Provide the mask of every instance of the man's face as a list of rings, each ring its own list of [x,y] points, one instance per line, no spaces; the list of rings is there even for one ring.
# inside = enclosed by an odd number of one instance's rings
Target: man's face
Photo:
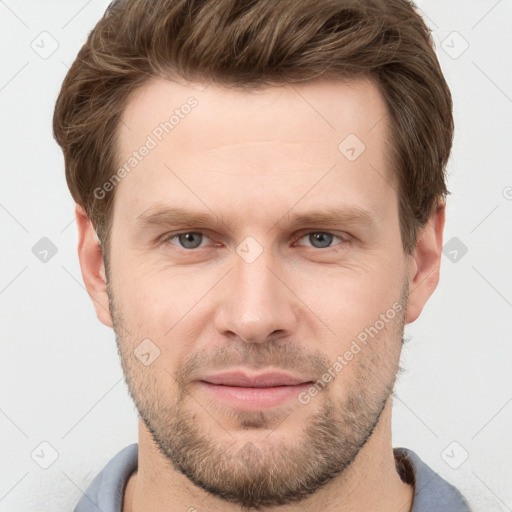
[[[128,386],[144,423],[162,453],[195,484],[219,497],[247,506],[276,505],[303,499],[349,467],[371,434],[389,400],[398,366],[406,309],[409,260],[403,251],[399,225],[397,181],[387,161],[388,121],[386,106],[376,86],[367,81],[321,81],[249,92],[232,91],[215,85],[183,85],[155,79],[137,92],[127,105],[119,133],[119,165],[124,165],[137,149],[139,159],[115,190],[109,273],[109,301]],[[175,109],[180,109],[171,129],[166,134],[160,123],[167,121]],[[142,158],[138,149],[145,144],[149,149]],[[186,216],[202,215],[196,220],[184,220]]]

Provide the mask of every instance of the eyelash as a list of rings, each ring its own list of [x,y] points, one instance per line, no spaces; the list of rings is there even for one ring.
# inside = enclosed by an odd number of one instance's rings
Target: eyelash
[[[337,245],[341,245],[343,243],[347,244],[350,242],[348,234],[341,235],[337,235],[329,231],[320,231],[308,231],[301,234],[297,239],[297,241],[309,235],[314,234],[324,234],[331,235],[339,240],[341,244],[338,244],[324,248],[317,248],[310,246],[312,249],[316,249],[322,251],[326,251],[330,249],[334,249]],[[162,241],[163,244],[169,244],[173,239],[177,238],[181,235],[188,234],[197,234],[202,235],[209,238],[207,234],[201,231],[194,231],[188,230],[169,234],[164,237]],[[179,246],[178,248],[188,252],[196,251],[204,247],[199,246],[195,248],[189,249]]]

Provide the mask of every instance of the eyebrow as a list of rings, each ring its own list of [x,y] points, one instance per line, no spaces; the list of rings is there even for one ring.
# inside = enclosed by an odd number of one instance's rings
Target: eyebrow
[[[287,215],[290,226],[295,227],[301,225],[335,225],[358,224],[369,227],[376,224],[376,218],[370,212],[355,206],[347,207],[341,208],[322,208],[315,211],[290,214]],[[276,224],[281,223],[283,218]]]
[[[141,227],[145,228],[154,227],[176,225],[191,226],[203,224],[218,225],[224,224],[223,220],[212,212],[210,213],[195,211],[179,207],[173,207],[156,205],[141,213],[136,219],[136,224]]]
[[[330,225],[334,226],[339,225],[355,224],[370,227],[377,223],[376,217],[366,210],[353,206],[340,208],[328,208],[324,207],[317,210],[295,213],[289,212],[279,219],[269,230],[284,222],[285,217],[290,228],[307,225],[311,226]],[[198,227],[202,225],[207,225],[219,227],[226,224],[222,217],[212,212],[201,212],[179,207],[155,205],[136,217],[136,225],[142,228],[165,227],[169,226]]]

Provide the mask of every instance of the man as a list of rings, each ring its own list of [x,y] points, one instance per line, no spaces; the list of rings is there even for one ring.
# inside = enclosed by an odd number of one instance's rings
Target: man
[[[426,466],[413,451],[391,446],[392,389],[398,372],[404,325],[415,320],[438,284],[444,222],[445,168],[451,148],[453,128],[451,97],[434,52],[426,25],[406,0],[353,2],[341,0],[229,1],[115,1],[91,33],[64,81],[54,116],[54,133],[65,154],[67,183],[76,202],[81,272],[100,321],[114,329],[127,384],[140,416],[138,445],[129,446],[113,459],[90,486],[74,511],[124,512],[277,510],[459,512],[470,510],[460,493]]]

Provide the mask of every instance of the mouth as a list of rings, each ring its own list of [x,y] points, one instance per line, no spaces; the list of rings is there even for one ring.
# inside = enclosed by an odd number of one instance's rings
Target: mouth
[[[313,384],[312,380],[302,378],[279,372],[260,373],[251,375],[241,371],[235,371],[206,376],[199,380],[198,384],[210,397],[223,402],[237,409],[254,411],[279,406],[293,399],[297,399],[298,395]]]

